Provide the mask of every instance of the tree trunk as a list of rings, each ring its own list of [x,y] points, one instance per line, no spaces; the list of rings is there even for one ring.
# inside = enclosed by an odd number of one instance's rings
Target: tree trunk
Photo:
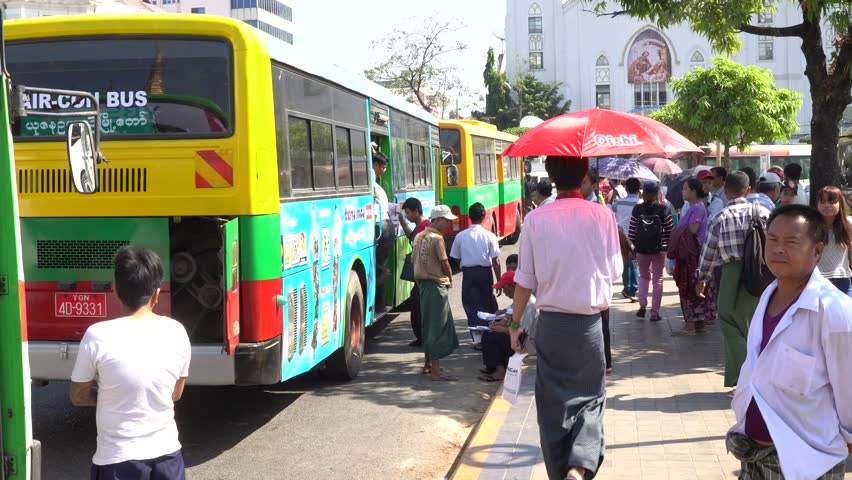
[[[722,166],[730,173],[732,170],[732,161],[730,157],[730,153],[731,143],[725,143],[723,152],[722,161]]]
[[[802,3],[804,17],[801,49],[806,61],[805,74],[809,80],[812,101],[811,140],[812,146],[810,172],[810,202],[814,205],[817,192],[824,186],[840,186],[841,170],[838,157],[839,123],[846,107],[852,100],[852,78],[846,70],[848,59],[841,59],[829,68],[822,41],[821,16],[807,13],[808,3]]]

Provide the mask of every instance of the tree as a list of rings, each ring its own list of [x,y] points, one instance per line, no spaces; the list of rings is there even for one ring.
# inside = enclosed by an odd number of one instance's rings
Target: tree
[[[520,93],[521,110],[522,116],[532,115],[545,120],[560,115],[569,111],[571,104],[570,100],[565,100],[563,95],[559,91],[560,84],[553,84],[539,81],[532,73],[526,72],[517,79],[514,86],[515,90]]]
[[[838,185],[840,181],[840,167],[838,161],[839,124],[844,110],[852,101],[852,8],[852,0],[797,0],[802,19],[801,23],[780,27],[751,25],[751,21],[759,14],[774,11],[774,3],[765,0],[667,0],[617,0],[621,10],[612,12],[607,15],[629,14],[634,17],[657,22],[660,28],[666,28],[687,21],[694,31],[706,36],[718,52],[732,54],[739,50],[742,44],[740,33],[777,37],[793,37],[801,39],[801,49],[805,58],[805,74],[809,80],[812,103],[811,135],[812,139],[811,170],[812,200],[821,187],[829,185]],[[607,14],[607,0],[585,0],[596,4],[595,9],[600,14]],[[824,38],[831,40],[825,45]]]
[[[485,111],[472,112],[474,118],[494,123],[501,131],[513,125],[519,125],[521,117],[531,115],[544,119],[548,119],[567,112],[570,108],[571,100],[565,100],[559,89],[562,83],[554,84],[539,81],[531,72],[522,73],[510,86],[508,76],[495,68],[494,52],[492,47],[488,52],[484,76],[485,83],[487,90]]]
[[[776,88],[771,71],[755,66],[744,66],[728,59],[719,57],[713,60],[713,65],[710,69],[696,68],[680,78],[672,79],[671,84],[676,100],[649,116],[672,127],[698,144],[719,141],[724,147],[725,166],[730,168],[730,146],[736,146],[741,150],[746,149],[752,142],[787,141],[787,136],[798,130],[796,116],[801,105],[801,94],[789,90]]]
[[[516,118],[517,109],[511,99],[510,90],[507,75],[496,69],[495,53],[493,48],[489,48],[487,55],[486,65],[483,75],[485,84],[487,91],[485,101],[485,111],[483,116],[479,111],[481,118],[486,118],[496,125],[498,129],[503,130],[518,122]]]
[[[451,43],[445,41],[448,34],[458,30],[458,22],[454,19],[442,21],[433,16],[424,22],[422,29],[415,31],[396,29],[387,37],[373,44],[374,48],[382,48],[385,52],[385,60],[365,71],[366,77],[386,87],[400,92],[411,101],[436,114],[447,107],[448,92],[460,88],[462,82],[454,72],[458,69],[451,65],[444,65],[442,61],[448,53],[464,51],[467,47],[465,43],[458,41]]]
[[[519,127],[510,127],[503,130],[506,134],[507,133],[518,136],[519,137],[523,135],[528,131],[530,130],[530,127],[523,127],[517,126]]]

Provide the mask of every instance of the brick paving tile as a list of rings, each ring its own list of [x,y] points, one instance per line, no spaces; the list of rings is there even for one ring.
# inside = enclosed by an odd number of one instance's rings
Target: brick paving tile
[[[608,377],[606,413],[604,419],[607,450],[605,460],[596,478],[602,480],[625,479],[722,480],[736,478],[740,463],[725,451],[724,436],[735,420],[723,383],[723,341],[718,323],[707,327],[706,333],[690,337],[670,337],[671,332],[682,328],[682,319],[674,282],[666,279],[662,311],[664,321],[653,324],[634,315],[638,306],[623,299],[617,294],[610,311],[614,365],[614,374]],[[463,478],[514,480],[543,480],[547,478],[539,448],[534,399],[534,358],[530,358],[524,374],[522,391],[517,403],[512,406],[496,440],[494,450],[489,452],[478,476],[467,474]],[[460,462],[465,463],[467,457],[463,454]],[[846,474],[846,480],[852,480],[852,474]],[[507,444],[515,445],[515,449],[507,448]]]

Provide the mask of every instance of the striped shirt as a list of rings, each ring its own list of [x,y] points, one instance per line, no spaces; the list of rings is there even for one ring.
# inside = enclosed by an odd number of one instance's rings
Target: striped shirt
[[[818,263],[818,268],[824,277],[829,279],[846,278],[852,277],[852,269],[850,269],[848,249],[846,245],[838,243],[833,231],[830,231],[828,241]]]
[[[706,282],[711,278],[712,269],[720,263],[726,264],[743,258],[746,238],[751,229],[752,208],[756,207],[761,218],[766,222],[770,213],[765,207],[749,203],[745,198],[742,197],[729,201],[728,206],[712,219],[708,231],[708,236],[702,252],[698,273],[699,279]]]

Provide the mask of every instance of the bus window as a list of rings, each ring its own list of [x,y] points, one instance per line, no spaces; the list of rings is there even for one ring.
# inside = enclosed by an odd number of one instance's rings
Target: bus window
[[[118,136],[131,138],[173,136],[185,138],[200,136],[228,136],[233,128],[232,115],[233,88],[230,44],[222,40],[118,37],[71,39],[9,42],[7,49],[8,68],[18,83],[34,87],[87,91],[98,96],[101,109],[100,130],[105,137]],[[63,135],[69,119],[50,119],[31,115],[13,123],[13,133],[21,138]],[[27,99],[30,109],[50,111],[84,106],[82,101],[63,95],[54,96],[39,94]]]
[[[460,132],[455,129],[448,129],[440,128],[440,144],[443,152],[442,157],[442,164],[461,164],[461,139]]]
[[[309,121],[291,116],[288,121],[289,157],[292,176],[292,187],[294,190],[303,189],[308,189],[312,187],[311,174],[311,155],[309,143],[308,127]]]
[[[311,147],[313,174],[313,186],[315,190],[335,189],[334,156],[332,138],[332,125],[323,122],[311,121]]]
[[[349,129],[339,127],[335,128],[336,136],[337,153],[336,157],[337,183],[339,188],[349,188],[353,186],[351,160],[352,160],[350,145]]]
[[[370,167],[367,160],[366,134],[364,132],[352,130],[351,140],[352,154],[353,183],[356,188],[370,186]]]

